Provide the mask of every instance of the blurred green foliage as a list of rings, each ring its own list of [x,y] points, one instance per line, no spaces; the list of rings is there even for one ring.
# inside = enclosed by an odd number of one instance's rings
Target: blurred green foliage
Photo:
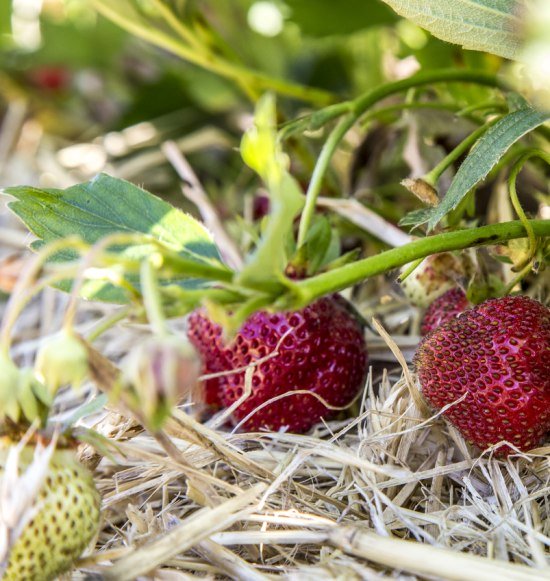
[[[208,112],[230,111],[240,104],[249,108],[247,96],[233,83],[185,62],[140,40],[99,15],[93,8],[93,2],[82,0],[51,0],[44,3],[39,20],[41,38],[37,48],[26,47],[19,25],[14,32],[16,37],[10,39],[10,23],[18,14],[11,14],[11,2],[0,0],[0,65],[5,74],[30,96],[47,102],[54,98],[58,109],[66,106],[68,114],[90,116],[106,130],[149,119],[189,106]],[[164,2],[176,17],[190,28],[199,40],[232,63],[271,76],[325,89],[342,98],[353,97],[386,80],[398,61],[414,56],[423,68],[454,66],[492,67],[496,59],[482,55],[468,57],[465,51],[432,38],[412,24],[403,22],[379,0],[343,0],[337,3],[332,0],[273,0],[285,22],[280,33],[272,37],[262,35],[252,28],[249,17],[254,0],[235,0],[231,2],[212,0],[191,0],[184,2],[172,0]],[[34,70],[52,66],[66,68],[72,76],[68,91],[48,91],[32,80]],[[157,13],[153,4],[143,0],[136,5],[151,16],[151,27],[157,26]],[[101,101],[108,95],[112,102],[101,115]],[[468,95],[468,100],[481,97],[477,94]]]
[[[232,215],[236,203],[242,210],[243,192],[252,191],[259,184],[238,158],[237,145],[246,120],[263,89],[210,71],[138,37],[98,14],[92,0],[44,0],[37,22],[41,37],[35,47],[27,44],[20,26],[9,27],[18,17],[7,0],[0,0],[0,115],[2,104],[23,97],[49,136],[73,142],[101,140],[104,135],[146,122],[155,128],[155,137],[114,154],[109,161],[123,166],[122,174],[159,193],[176,191],[176,176],[158,150],[165,139],[184,139],[210,127],[222,133],[189,153],[193,166],[223,215]],[[150,31],[159,30],[184,44],[185,40],[163,15],[163,7],[190,32],[198,45],[237,69],[301,86],[319,88],[339,102],[359,95],[391,79],[412,74],[418,68],[465,67],[496,71],[502,62],[497,57],[466,51],[436,39],[415,25],[398,17],[379,0],[272,0],[271,5],[279,11],[283,26],[274,36],[265,35],[251,20],[251,10],[259,0],[112,0],[115,10],[126,4],[148,23]],[[430,163],[436,163],[472,127],[431,116],[397,111],[368,124],[355,152],[336,165],[326,181],[326,196],[367,186],[370,195],[362,201],[396,222],[404,211],[395,201],[409,209],[418,207],[418,201],[405,195],[399,181],[411,172],[403,151],[411,146],[414,125],[422,128],[423,136],[415,146]],[[493,98],[489,89],[464,83],[425,88],[411,97],[436,99],[467,107]],[[320,133],[287,141],[292,161],[291,170],[305,188],[325,135]],[[277,100],[281,123],[313,108],[307,101],[283,96]],[[137,154],[143,154],[147,162],[136,161]],[[374,142],[368,135],[381,135]]]
[[[332,0],[287,0],[286,3],[291,9],[290,19],[298,25],[304,34],[316,36],[326,36],[350,34],[375,26],[393,24],[398,20],[396,14],[384,4],[378,0],[349,0],[336,2]]]

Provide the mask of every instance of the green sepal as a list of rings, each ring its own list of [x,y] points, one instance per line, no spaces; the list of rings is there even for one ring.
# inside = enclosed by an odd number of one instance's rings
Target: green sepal
[[[52,398],[46,387],[36,378],[33,369],[30,368],[20,369],[17,397],[21,410],[26,419],[31,423],[38,419],[42,425],[45,425],[48,413],[52,403]]]

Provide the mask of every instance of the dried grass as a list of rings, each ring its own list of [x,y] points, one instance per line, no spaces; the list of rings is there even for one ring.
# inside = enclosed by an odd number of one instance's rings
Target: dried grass
[[[415,314],[407,307],[390,300],[381,306],[360,300],[362,313],[378,317],[389,331],[369,332],[368,340],[373,366],[362,397],[349,417],[320,425],[309,434],[269,433],[243,434],[216,426],[216,418],[202,424],[195,416],[195,407],[186,405],[175,412],[162,437],[152,437],[132,418],[111,406],[84,417],[79,421],[104,436],[102,453],[84,445],[80,458],[93,470],[103,498],[103,522],[95,545],[81,561],[72,578],[132,579],[141,576],[162,580],[177,580],[192,577],[262,580],[282,576],[292,580],[341,579],[442,579],[495,580],[550,579],[550,446],[499,461],[489,453],[477,456],[454,429],[437,417],[428,417],[409,363],[419,336],[404,333]],[[38,345],[58,329],[69,298],[47,289],[23,314],[15,330],[14,354],[21,363],[30,364]],[[96,342],[99,350],[117,364],[132,346],[150,334],[147,326],[123,322]],[[84,336],[113,313],[111,307],[83,302],[79,308],[78,329]],[[67,419],[83,401],[90,402],[98,395],[91,384],[79,394],[64,392],[59,399],[57,419]],[[21,248],[27,236],[4,214],[1,244]],[[174,330],[182,333],[182,321],[174,322]]]
[[[550,470],[548,448],[500,462],[487,454],[473,457],[459,435],[437,418],[425,418],[413,402],[407,380],[401,373],[383,373],[377,382],[371,374],[356,417],[319,426],[310,434],[269,433],[243,434],[210,427],[183,410],[177,410],[165,432],[178,453],[167,453],[160,443],[117,412],[105,412],[93,427],[109,439],[111,456],[102,457],[95,470],[104,500],[104,524],[95,552],[81,564],[85,570],[100,571],[106,579],[132,579],[153,569],[241,579],[263,579],[279,574],[293,579],[326,578],[416,578],[425,576],[448,579],[550,579],[548,560],[550,541]]]

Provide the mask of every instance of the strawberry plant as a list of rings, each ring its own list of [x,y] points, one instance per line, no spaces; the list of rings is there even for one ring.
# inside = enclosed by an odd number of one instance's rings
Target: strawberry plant
[[[0,176],[9,209],[31,233],[33,257],[9,286],[0,333],[0,420],[2,483],[19,482],[13,458],[34,484],[20,512],[6,513],[2,493],[3,571],[7,579],[52,578],[69,570],[96,534],[100,500],[91,473],[75,460],[77,438],[97,444],[96,466],[107,494],[108,532],[117,538],[117,549],[103,538],[100,552],[84,563],[110,579],[134,579],[168,563],[192,570],[198,557],[218,567],[206,573],[255,579],[259,571],[225,547],[250,543],[275,548],[284,543],[324,546],[390,569],[401,549],[407,573],[452,578],[460,562],[423,558],[405,539],[443,545],[462,534],[440,519],[456,512],[474,528],[460,549],[519,560],[504,572],[487,557],[466,561],[464,578],[531,575],[525,564],[541,566],[549,530],[540,531],[542,500],[505,544],[488,533],[508,528],[494,514],[516,516],[539,495],[540,460],[549,432],[549,240],[550,92],[547,73],[550,16],[543,0],[347,0],[349,11],[325,0],[247,1],[95,0],[91,3],[45,3],[44,42],[32,67],[18,35],[18,8],[0,21],[0,56],[5,59],[10,99],[4,127],[19,127],[25,139],[0,138]],[[57,330],[22,352],[12,346],[38,296],[65,296],[61,316],[39,320]],[[360,519],[400,543],[396,552],[357,531],[337,528]],[[28,180],[13,177],[19,170],[15,147],[28,147],[42,169]],[[263,571],[292,561],[277,548],[258,559]],[[45,156],[38,122],[56,110],[45,129],[56,145]],[[86,306],[108,313],[94,328],[84,326]],[[525,486],[512,462],[527,457],[533,462]],[[106,339],[131,329],[133,341],[106,346]],[[309,459],[323,453],[325,464],[310,478]],[[109,51],[100,55],[91,41],[93,26]],[[65,63],[56,47],[77,36]],[[291,526],[294,518],[305,530],[268,529],[269,522]],[[63,70],[65,79],[38,78],[35,73]],[[284,483],[286,490],[268,510],[269,496]],[[287,507],[316,516],[301,521]],[[75,397],[92,399],[72,411]],[[528,539],[519,549],[515,544],[528,527]],[[151,540],[161,528],[167,538]],[[52,548],[47,563],[42,544]],[[512,480],[518,490],[503,492]]]

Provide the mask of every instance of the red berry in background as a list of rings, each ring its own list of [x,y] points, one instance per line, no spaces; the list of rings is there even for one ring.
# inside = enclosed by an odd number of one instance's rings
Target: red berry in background
[[[253,207],[252,212],[254,221],[258,221],[267,216],[270,210],[270,199],[267,195],[263,194],[259,194],[254,197],[253,202]]]
[[[189,315],[187,333],[190,341],[200,354],[203,362],[202,374],[212,374],[228,369],[228,365],[225,360],[224,349],[222,338],[222,328],[207,317],[204,309],[198,309]],[[221,394],[220,378],[211,378],[204,381],[204,403],[214,407],[221,407],[220,392]]]
[[[31,83],[40,89],[51,92],[59,92],[65,90],[69,86],[71,75],[65,66],[42,66],[33,69],[27,74]]]
[[[415,356],[415,362],[424,396],[437,410],[454,403],[444,414],[462,433],[466,439],[484,449],[505,440],[524,451],[540,445],[550,430],[550,309],[535,300],[522,296],[516,296],[489,300],[469,310],[436,329],[423,340]],[[513,449],[505,445],[497,449],[498,455],[508,455]],[[464,395],[465,399],[455,404]]]
[[[421,334],[426,335],[433,330],[443,324],[456,317],[469,308],[470,304],[463,290],[457,287],[449,290],[437,299],[431,303],[424,315],[421,325]]]
[[[189,320],[189,337],[204,358],[205,372],[210,373],[223,369],[232,370],[244,367],[272,353],[278,348],[278,354],[255,367],[251,380],[252,392],[233,414],[233,421],[237,423],[264,403],[280,395],[297,390],[307,390],[318,395],[331,406],[341,407],[350,403],[363,387],[366,378],[368,360],[362,327],[346,300],[338,296],[324,297],[300,311],[273,314],[263,311],[257,312],[248,319],[232,341],[220,349],[221,329],[212,323],[206,324],[204,315],[194,313]],[[286,428],[293,432],[305,432],[322,419],[332,417],[336,411],[329,409],[317,398],[308,394],[289,395],[267,405],[252,415],[241,428],[248,431],[263,429],[275,430]],[[230,373],[217,379],[221,403],[228,407],[238,400],[245,391],[245,373]],[[214,384],[207,386],[207,398],[213,401]]]

